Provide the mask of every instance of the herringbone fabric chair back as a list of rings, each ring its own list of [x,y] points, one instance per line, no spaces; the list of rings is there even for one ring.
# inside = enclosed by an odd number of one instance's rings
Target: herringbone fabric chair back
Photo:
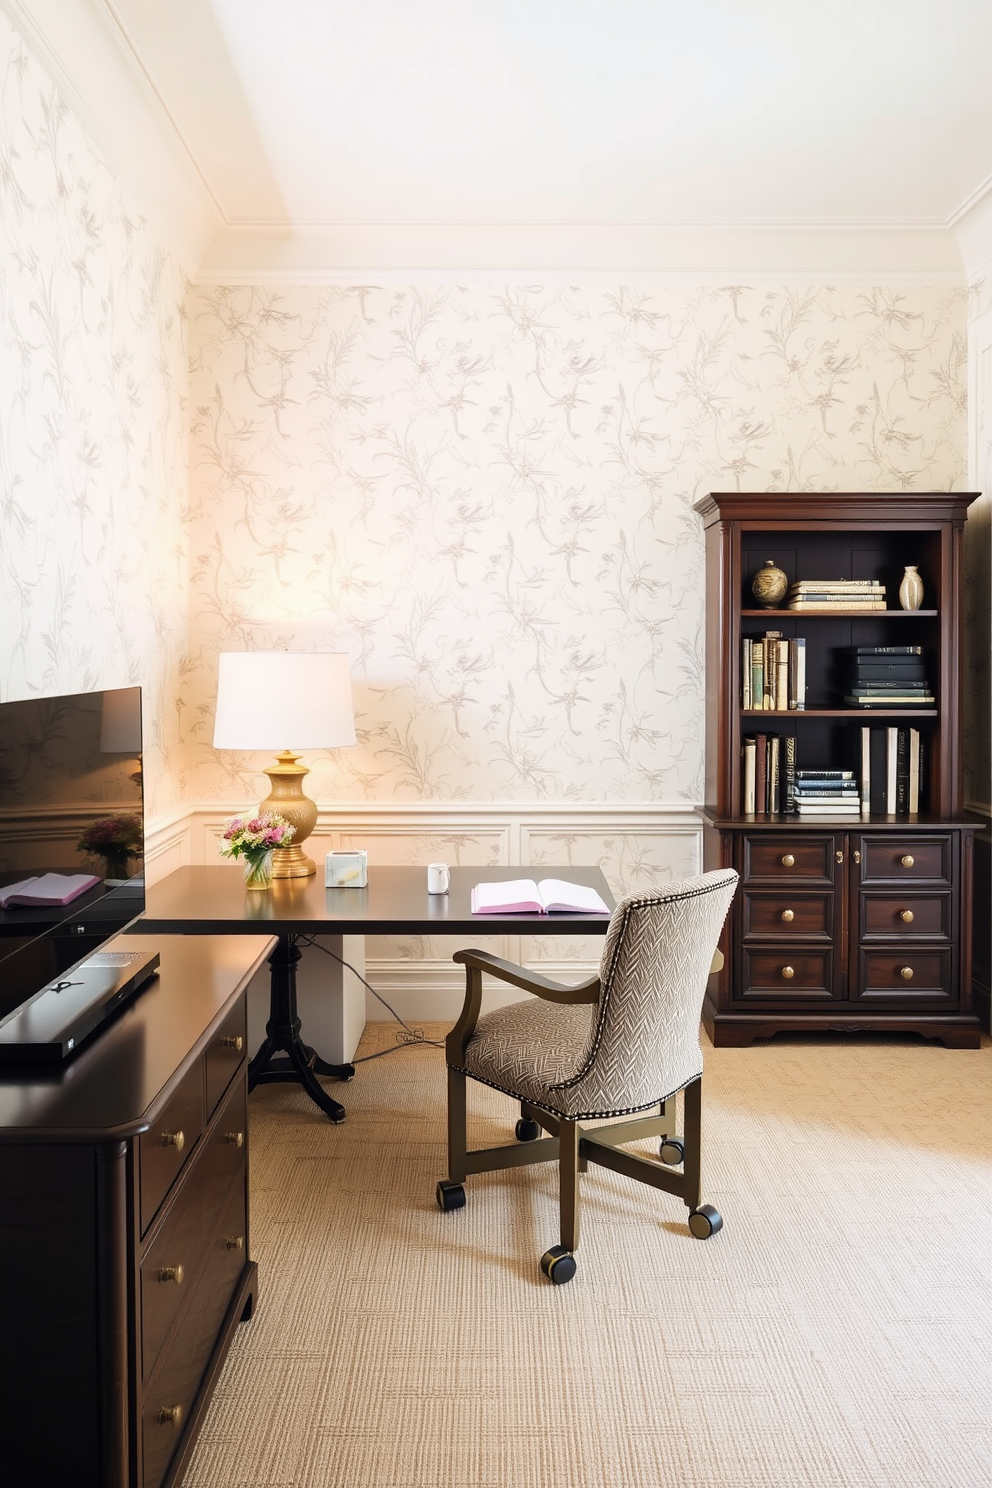
[[[619,903],[610,923],[601,963],[601,993],[596,1016],[573,1075],[555,1085],[560,1109],[576,1113],[623,1113],[645,1108],[683,1088],[703,1072],[698,1026],[707,979],[721,929],[734,894],[738,876],[733,870],[718,870],[650,892],[629,895]]]

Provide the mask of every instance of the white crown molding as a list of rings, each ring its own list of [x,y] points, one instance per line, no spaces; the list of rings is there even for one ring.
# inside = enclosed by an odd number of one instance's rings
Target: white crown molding
[[[175,254],[188,278],[193,276],[210,241],[216,236],[224,219],[105,0],[0,0],[1,8],[54,83],[80,125],[163,245]]]
[[[970,285],[989,274],[992,269],[992,186],[973,201],[966,212],[956,220],[954,230],[964,268],[966,282]]]
[[[205,253],[195,280],[201,284],[269,284],[403,282],[436,278],[533,282],[534,277],[582,276],[582,281],[617,276],[698,282],[895,282],[964,284],[963,266],[956,236],[947,226],[764,225],[758,226],[548,225],[398,225],[228,227],[219,232]]]

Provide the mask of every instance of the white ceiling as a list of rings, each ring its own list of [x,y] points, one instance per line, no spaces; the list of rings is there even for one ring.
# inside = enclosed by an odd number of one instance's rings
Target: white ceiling
[[[73,0],[1,0],[18,23],[25,22],[120,155],[128,153],[93,52],[99,33],[129,70],[128,110],[140,93],[146,128],[162,136],[155,146],[199,214],[199,266],[316,267],[320,257],[437,255],[444,242],[500,263],[530,249],[568,255],[576,265],[656,251],[663,242],[691,253],[694,244],[748,240],[759,258],[767,242],[818,242],[821,258],[841,239],[866,245],[898,243],[908,271],[922,252],[938,270],[962,270],[953,230],[992,185],[992,0]]]

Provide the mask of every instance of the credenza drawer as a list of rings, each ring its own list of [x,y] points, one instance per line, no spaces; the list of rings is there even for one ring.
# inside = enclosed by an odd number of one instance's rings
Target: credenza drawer
[[[949,939],[951,931],[951,898],[949,894],[921,895],[917,894],[884,895],[864,894],[861,898],[861,938],[866,939],[895,938],[906,940],[921,937]]]
[[[834,884],[837,842],[833,833],[816,836],[792,834],[775,835],[744,835],[741,876],[745,884],[756,882],[772,882],[783,887],[795,881],[802,881],[806,887],[817,883]]]
[[[831,940],[833,931],[833,897],[831,893],[815,895],[792,894],[781,891],[772,894],[745,891],[741,898],[742,930],[745,939],[776,937],[780,936],[792,939],[816,939]]]
[[[147,1393],[142,1414],[142,1442],[143,1488],[158,1488],[170,1464],[194,1403],[222,1323],[247,1261],[246,1244],[246,1189],[240,1184],[229,1197],[220,1222],[211,1235],[201,1273],[167,1353],[163,1357]]]
[[[902,999],[915,1002],[925,999],[946,1002],[952,995],[950,950],[910,948],[901,947],[891,950],[861,951],[859,1002],[875,1000],[887,1003]]]
[[[175,1319],[196,1282],[197,1273],[220,1206],[226,1202],[232,1182],[245,1183],[245,1093],[243,1080],[231,1093],[218,1118],[183,1177],[181,1187],[151,1241],[140,1267],[140,1300],[143,1379],[148,1377],[154,1368],[160,1350]]]
[[[207,1048],[205,1055],[206,1087],[206,1113],[209,1121],[217,1105],[246,1056],[247,1028],[245,999],[241,998],[228,1016]]]
[[[192,1154],[204,1125],[203,1096],[203,1062],[198,1060],[187,1073],[148,1130],[138,1138],[140,1198],[140,1222],[142,1235],[146,1232],[175,1180]]]
[[[862,834],[860,842],[861,866],[861,887],[876,885],[935,883],[950,886],[953,880],[952,841],[950,835],[932,835],[915,837]]]
[[[753,948],[745,946],[742,950],[743,982],[740,997],[748,1000],[807,999],[811,1001],[828,1000],[834,998],[833,949],[785,946],[773,948]]]

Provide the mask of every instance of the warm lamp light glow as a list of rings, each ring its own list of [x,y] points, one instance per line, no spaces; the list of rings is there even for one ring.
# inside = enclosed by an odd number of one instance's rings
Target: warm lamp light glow
[[[309,770],[297,762],[296,750],[336,748],[356,743],[349,660],[347,653],[248,652],[219,654],[217,699],[213,743],[215,748],[279,751],[277,763],[265,770],[273,785],[269,795],[259,806],[259,811],[276,811],[296,828],[292,845],[273,851],[273,878],[305,877],[316,872],[316,864],[300,850],[316,824],[318,807],[302,793],[302,779]]]

